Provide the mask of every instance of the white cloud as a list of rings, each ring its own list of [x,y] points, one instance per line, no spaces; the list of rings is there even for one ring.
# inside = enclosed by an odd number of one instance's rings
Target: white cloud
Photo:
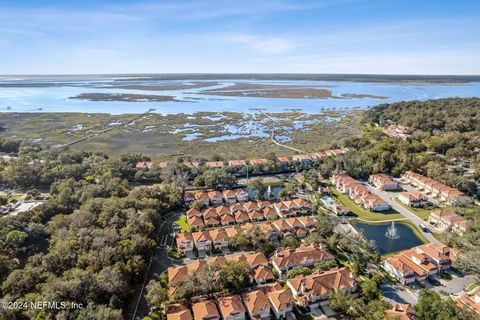
[[[250,48],[263,53],[277,54],[286,52],[291,50],[295,45],[286,39],[278,37],[262,37],[250,35],[234,35],[230,40],[237,43],[243,44]]]

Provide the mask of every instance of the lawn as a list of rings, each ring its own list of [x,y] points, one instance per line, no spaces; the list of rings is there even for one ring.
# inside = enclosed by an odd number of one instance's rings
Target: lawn
[[[190,232],[190,230],[189,226],[187,222],[187,218],[185,216],[181,216],[180,218],[175,221],[175,223],[181,227],[181,231],[184,232]]]
[[[396,211],[392,209],[388,211],[384,212],[372,212],[365,209],[361,207],[356,204],[346,195],[341,193],[332,186],[330,189],[331,194],[335,196],[339,202],[343,203],[344,205],[348,207],[350,211],[354,214],[360,219],[367,221],[376,222],[387,220],[405,219],[405,217]]]
[[[476,282],[472,283],[466,287],[465,291],[468,292],[470,292],[471,291],[479,286],[480,286],[480,282]]]
[[[431,212],[431,210],[420,208],[413,208],[407,205],[402,202],[397,198],[395,198],[394,201],[405,208],[409,210],[419,217],[420,218],[424,220],[427,220]]]

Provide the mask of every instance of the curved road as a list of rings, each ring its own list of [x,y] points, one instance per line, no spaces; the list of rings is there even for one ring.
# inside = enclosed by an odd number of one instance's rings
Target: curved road
[[[168,256],[169,246],[173,245],[174,237],[172,236],[173,232],[172,223],[177,220],[180,213],[176,212],[173,212],[166,215],[163,223],[159,228],[157,235],[157,245],[150,261],[149,266],[142,285],[142,288],[136,300],[136,306],[131,320],[141,319],[150,313],[150,308],[145,298],[145,287],[151,278],[157,278],[173,264],[171,259]]]
[[[414,223],[426,239],[432,243],[441,245],[442,243],[438,240],[429,232],[423,232],[419,224],[427,225],[427,222],[420,218],[412,212],[395,202],[391,197],[396,197],[398,194],[398,192],[386,192],[375,188],[367,184],[366,185],[373,194],[375,194],[391,205],[392,208],[404,216],[413,223]]]

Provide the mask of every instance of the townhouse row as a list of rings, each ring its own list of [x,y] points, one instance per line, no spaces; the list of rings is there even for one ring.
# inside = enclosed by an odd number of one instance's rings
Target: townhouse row
[[[455,188],[450,187],[442,183],[412,171],[406,171],[401,177],[404,181],[411,184],[420,189],[423,189],[439,199],[451,205],[455,205],[467,203],[471,203],[473,200],[462,192]]]
[[[224,203],[229,204],[233,204],[239,202],[244,202],[249,200],[249,196],[247,191],[241,187],[236,189],[226,189],[222,191],[214,190],[206,191],[202,191],[194,193],[188,191],[184,193],[184,201],[187,205],[190,204],[196,200],[200,200],[206,205],[219,205]]]
[[[250,201],[227,206],[222,205],[217,207],[210,207],[202,211],[193,208],[186,211],[187,222],[191,230],[197,230],[206,227],[224,226],[244,223],[249,222],[256,222],[264,220],[271,220],[280,218],[284,218],[311,213],[311,204],[306,200],[301,198],[297,198],[292,200],[275,202],[265,201]]]
[[[303,238],[309,233],[316,231],[315,225],[316,221],[312,216],[302,216],[300,217],[294,217],[266,222],[262,222],[254,224],[248,223],[238,226],[234,226],[194,232],[178,233],[176,236],[176,243],[179,250],[182,254],[189,255],[193,254],[195,248],[199,251],[205,251],[210,252],[212,249],[221,250],[228,248],[228,239],[234,237],[240,232],[247,232],[255,227],[257,227],[273,240],[274,239],[282,238],[292,236],[299,238]]]
[[[435,225],[435,227],[441,231],[445,231],[451,227],[451,231],[462,234],[466,231],[469,225],[469,221],[463,217],[451,211],[447,210],[433,210],[430,214],[428,221],[431,224]]]
[[[394,180],[388,175],[381,173],[376,174],[370,175],[368,180],[370,184],[381,190],[388,191],[396,190],[400,189],[399,183]]]
[[[181,317],[179,312],[184,315],[190,311],[185,307],[170,310],[167,306],[167,319],[198,319],[206,320],[217,319],[227,319],[231,320],[245,319],[247,315],[252,319],[268,319],[272,311],[276,318],[285,318],[287,313],[293,310],[294,305],[305,307],[309,306],[328,305],[328,295],[335,290],[349,291],[355,295],[358,290],[358,285],[352,273],[347,268],[336,268],[326,271],[318,271],[306,276],[299,276],[286,280],[286,288],[282,287],[275,279],[267,260],[261,253],[247,253],[221,257],[214,257],[200,261],[192,262],[185,266],[168,268],[169,285],[173,289],[191,274],[199,272],[209,263],[217,263],[221,265],[233,259],[237,261],[246,261],[252,269],[251,280],[258,285],[239,294],[230,295],[213,300],[206,300],[194,302],[192,306],[193,318],[191,314],[185,318]],[[270,264],[280,276],[290,269],[298,266],[311,267],[320,262],[335,259],[323,246],[302,246],[296,249],[279,249],[270,260]],[[257,277],[257,270],[263,270],[269,277]]]
[[[286,156],[280,156],[275,158],[275,163],[288,166],[291,163],[299,163],[303,166],[310,166],[314,160],[325,158],[331,156],[335,156],[346,153],[354,149],[350,147],[341,148],[326,150],[322,152],[315,152],[310,154],[294,155],[290,158]],[[205,162],[195,161],[186,161],[182,163],[190,169],[203,167],[208,168],[216,168],[231,167],[240,168],[248,166],[246,165],[257,166],[265,166],[269,161],[265,158],[259,158],[247,160],[241,159],[225,161],[209,161]],[[155,164],[151,161],[141,161],[136,164],[136,169],[147,171],[152,169]],[[159,162],[159,168],[163,169],[168,166],[168,162]]]
[[[372,211],[385,211],[390,209],[390,205],[385,201],[378,196],[370,192],[367,186],[354,179],[348,175],[343,173],[332,176],[331,181],[339,192],[346,194],[357,204],[362,206],[366,209]]]
[[[390,257],[384,262],[384,269],[397,279],[397,280],[403,284],[410,284],[415,282],[424,283],[427,278],[434,278],[438,276],[440,271],[449,269],[456,258],[457,253],[452,249],[446,246],[429,243],[400,252],[400,253]]]
[[[294,298],[288,289],[282,287],[278,282],[255,287],[238,294],[232,294],[214,299],[202,299],[194,300],[191,310],[183,304],[176,304],[167,306],[166,309],[167,320],[245,320],[247,316],[251,319],[270,319],[272,313],[276,319],[285,319],[288,313],[292,312],[295,302]]]
[[[407,192],[402,192],[397,196],[398,200],[408,206],[417,208],[426,206],[429,202],[429,198],[420,192],[416,191],[411,193]]]

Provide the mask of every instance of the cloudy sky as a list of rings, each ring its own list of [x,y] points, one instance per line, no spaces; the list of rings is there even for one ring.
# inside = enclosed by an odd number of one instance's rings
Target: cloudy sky
[[[480,1],[474,0],[314,0],[218,0],[139,1],[111,0],[96,1],[28,0],[17,1],[0,0],[0,74],[134,73],[170,73],[174,72],[217,73],[229,72],[236,73],[370,73],[405,74],[480,74]]]

